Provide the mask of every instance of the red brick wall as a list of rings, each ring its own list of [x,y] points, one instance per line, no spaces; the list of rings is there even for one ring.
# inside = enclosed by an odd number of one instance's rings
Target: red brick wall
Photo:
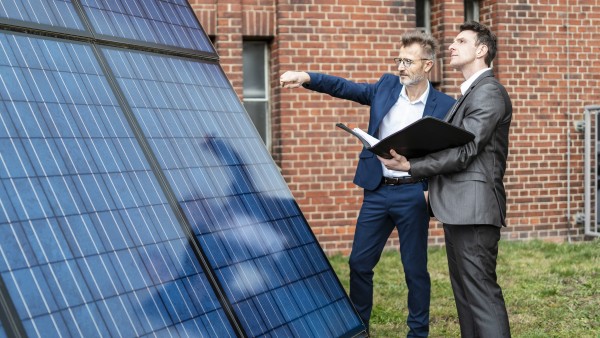
[[[509,168],[505,182],[509,192],[508,237],[513,238],[531,238],[538,237],[560,241],[572,235],[580,239],[581,227],[574,225],[567,213],[569,208],[572,214],[583,211],[583,135],[574,130],[574,121],[583,119],[584,106],[600,103],[600,72],[598,41],[600,18],[600,1],[544,1],[529,5],[517,1],[501,4],[489,1],[493,13],[486,13],[495,24],[499,37],[500,52],[495,66],[498,70],[500,80],[506,85],[513,100],[514,114],[511,132],[511,152],[509,158]],[[570,152],[570,164],[566,161]]]
[[[243,37],[271,38],[272,107],[273,156],[292,192],[323,248],[329,252],[349,253],[356,219],[362,200],[362,191],[351,183],[360,147],[357,141],[335,128],[336,121],[365,128],[368,120],[368,107],[304,90],[283,90],[277,86],[279,74],[287,70],[299,70],[325,72],[358,81],[376,81],[383,73],[396,71],[391,59],[396,56],[400,34],[415,27],[414,1],[304,0],[270,1],[228,0],[189,0],[208,34],[216,37],[216,46],[223,67],[241,99],[242,70],[241,51]],[[499,52],[493,66],[497,76],[510,92],[514,107],[508,168],[505,180],[508,197],[508,226],[504,236],[515,239],[542,238],[559,242],[568,238],[583,239],[581,226],[572,224],[567,214],[583,211],[583,136],[572,128],[575,120],[581,120],[584,105],[600,103],[600,73],[599,52],[600,0],[572,2],[567,0],[539,1],[532,5],[519,0],[505,1],[480,1],[481,22],[491,26],[498,36]],[[439,68],[443,79],[438,88],[455,97],[462,79],[460,73],[448,67],[447,50],[464,19],[463,0],[432,0],[432,33],[441,43]],[[439,223],[431,222],[430,244],[443,244],[443,234]],[[393,235],[389,245],[398,245]],[[567,163],[568,151],[572,159]]]

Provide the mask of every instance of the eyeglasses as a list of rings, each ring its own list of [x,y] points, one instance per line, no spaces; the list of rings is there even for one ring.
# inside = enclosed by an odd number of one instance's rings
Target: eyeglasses
[[[432,59],[421,59],[415,60],[404,58],[393,58],[394,61],[397,66],[400,66],[401,63],[405,68],[409,68],[417,61],[429,61]]]

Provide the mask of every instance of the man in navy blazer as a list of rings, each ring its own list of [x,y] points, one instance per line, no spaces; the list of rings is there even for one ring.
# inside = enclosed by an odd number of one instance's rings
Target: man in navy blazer
[[[400,251],[408,292],[408,337],[424,337],[429,334],[430,279],[427,267],[427,251],[429,216],[427,206],[427,181],[410,177],[406,172],[390,170],[370,151],[364,149],[360,152],[354,183],[365,189],[363,203],[357,221],[350,261],[350,298],[368,329],[373,300],[373,270],[393,229],[397,227],[400,243]],[[403,128],[424,116],[431,116],[442,119],[454,103],[454,99],[434,89],[428,81],[428,74],[434,65],[436,42],[431,36],[420,32],[411,32],[403,35],[398,58],[394,58],[400,75],[385,74],[375,84],[357,83],[339,77],[317,73],[297,72],[286,72],[280,78],[282,87],[291,88],[303,87],[339,98],[346,99],[370,106],[368,134],[381,139]]]

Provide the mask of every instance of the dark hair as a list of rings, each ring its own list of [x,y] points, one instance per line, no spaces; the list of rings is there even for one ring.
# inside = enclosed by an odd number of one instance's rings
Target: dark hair
[[[497,53],[497,38],[495,34],[486,26],[478,22],[472,21],[467,21],[460,26],[460,32],[467,30],[475,32],[477,35],[476,45],[483,45],[487,46],[488,52],[485,59],[485,63],[490,66]]]
[[[402,42],[401,42],[404,47],[417,43],[421,46],[425,55],[427,59],[435,60],[435,58],[437,47],[437,43],[435,39],[429,34],[422,31],[410,31],[402,35]]]

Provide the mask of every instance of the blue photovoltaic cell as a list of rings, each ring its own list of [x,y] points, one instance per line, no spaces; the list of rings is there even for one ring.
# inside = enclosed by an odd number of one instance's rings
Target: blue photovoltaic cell
[[[212,45],[203,31],[189,5],[187,0],[116,0],[110,1],[82,0],[83,7],[95,32],[102,35],[133,40],[138,43],[142,42],[214,53]]]
[[[11,19],[56,27],[68,28],[72,29],[83,30],[84,26],[73,5],[70,0],[2,0],[0,3],[0,18],[4,18]]]
[[[90,337],[163,335],[220,337],[235,336],[229,322],[153,172],[130,128],[90,45],[0,32],[0,275],[26,333],[30,336],[67,336]]]
[[[178,201],[225,291],[246,333],[251,336],[337,337],[362,327],[358,318],[282,178],[219,65],[128,50],[105,48],[103,52],[127,101],[138,121]]]

